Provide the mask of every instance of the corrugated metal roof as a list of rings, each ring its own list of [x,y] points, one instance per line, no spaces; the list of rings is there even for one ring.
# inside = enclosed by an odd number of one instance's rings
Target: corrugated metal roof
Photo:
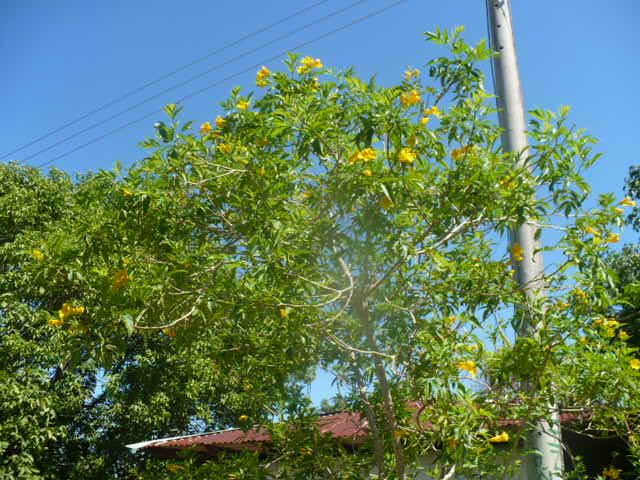
[[[267,430],[261,426],[245,431],[238,429],[231,429],[202,434],[179,437],[174,437],[127,445],[130,449],[149,449],[156,452],[166,452],[192,448],[203,451],[236,450],[259,450],[266,444],[270,443],[271,437]],[[352,412],[338,412],[320,416],[317,421],[320,433],[328,435],[350,445],[362,444],[366,439],[369,433],[367,420],[358,413]],[[525,421],[504,419],[498,421],[499,426],[510,427],[524,426]],[[563,413],[561,417],[561,423],[566,423],[583,418],[585,414]],[[408,402],[408,406],[416,415],[420,413],[422,404],[418,402]],[[421,421],[422,428],[432,425],[430,421]],[[414,416],[414,421],[418,420]]]
[[[237,450],[250,449],[257,449],[260,445],[271,442],[271,436],[265,428],[259,427],[246,431],[239,429],[232,429],[208,433],[200,435],[193,435],[182,437],[174,437],[127,445],[128,448],[137,449],[162,449],[177,450],[194,447],[208,447]],[[318,418],[317,423],[320,432],[338,439],[347,439],[349,444],[360,443],[368,436],[368,423],[359,413],[347,412],[340,412],[324,415]]]

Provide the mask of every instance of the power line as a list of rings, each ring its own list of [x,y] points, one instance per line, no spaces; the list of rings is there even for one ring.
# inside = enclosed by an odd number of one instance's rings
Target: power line
[[[314,21],[290,31],[256,47],[237,55],[226,61],[209,68],[204,71],[192,76],[185,80],[166,88],[158,93],[144,99],[100,121],[94,123],[22,159],[23,163],[27,161],[51,150],[58,146],[71,140],[87,132],[102,126],[105,123],[120,117],[125,114],[162,96],[167,93],[190,83],[208,74],[256,52],[279,41],[312,27],[319,23],[330,19],[354,7],[367,1],[368,0],[357,0],[349,5],[334,11]]]
[[[359,18],[316,37],[312,39],[299,44],[289,49],[282,51],[275,55],[259,62],[191,93],[179,99],[176,103],[184,102],[208,90],[259,67],[264,64],[278,59],[290,51],[300,49],[348,28],[379,15],[408,1],[409,0],[398,0],[393,3]],[[104,134],[90,140],[85,143],[36,166],[36,168],[41,168],[97,142],[105,138],[121,131],[162,111],[158,109],[145,115],[124,124]]]
[[[134,89],[129,91],[114,99],[52,130],[0,157],[0,161],[29,147],[42,140],[84,120],[91,116],[112,106],[152,86],[209,58],[243,42],[307,12],[330,0],[321,0],[309,6],[299,10],[268,25],[243,36],[236,40],[229,43],[171,71]]]

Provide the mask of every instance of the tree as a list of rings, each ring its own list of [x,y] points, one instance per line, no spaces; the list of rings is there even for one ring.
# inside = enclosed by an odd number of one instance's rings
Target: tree
[[[255,79],[262,95],[244,95],[236,88],[222,105],[228,113],[194,131],[190,123],[180,124],[178,105],[166,106],[167,121],[155,124],[156,136],[143,142],[150,155],[124,173],[96,175],[109,180],[97,189],[89,178],[80,182],[75,213],[52,221],[45,232],[20,236],[22,251],[33,252],[20,268],[20,291],[43,288],[58,295],[37,309],[38,318],[59,318],[49,334],[71,351],[67,369],[76,369],[85,351],[109,376],[116,364],[137,366],[138,358],[124,359],[131,340],[158,342],[182,357],[175,365],[197,364],[184,372],[186,385],[201,368],[214,375],[219,394],[208,405],[209,413],[232,412],[219,422],[248,427],[258,422],[273,427],[284,476],[304,478],[326,475],[329,462],[302,458],[301,448],[312,449],[320,459],[336,458],[335,448],[312,436],[306,403],[300,387],[320,365],[334,372],[350,403],[367,417],[371,431],[370,448],[344,462],[332,478],[362,478],[372,464],[382,478],[408,479],[425,453],[438,452],[433,475],[496,475],[514,468],[512,449],[492,448],[502,440],[522,438],[529,424],[546,417],[552,400],[589,418],[592,426],[624,436],[637,449],[638,427],[629,411],[639,403],[640,362],[624,340],[609,341],[608,332],[620,327],[602,319],[615,300],[601,284],[609,273],[601,258],[622,220],[613,195],[601,196],[598,208],[582,215],[589,188],[579,173],[594,162],[591,137],[567,125],[569,109],[531,112],[531,169],[515,170],[512,156],[497,148],[500,131],[491,118],[495,112],[476,63],[492,55],[483,42],[469,47],[458,29],[427,34],[430,40],[448,47],[452,55],[429,61],[427,81],[419,70],[408,70],[401,85],[388,88],[346,72],[326,70],[319,58],[289,56],[285,72],[271,73],[265,66]],[[559,217],[566,219],[562,238],[544,251],[560,250],[565,258],[544,277],[551,296],[537,304],[530,304],[514,280],[511,266],[523,258],[517,246],[505,254],[500,239],[526,217],[546,228]],[[249,456],[202,466],[184,462],[193,479],[223,474],[264,476],[270,460]],[[513,341],[514,326],[525,318],[537,327],[535,337]],[[508,436],[498,430],[499,418],[520,418],[525,426]],[[300,427],[292,430],[276,423],[285,417]],[[417,423],[407,401],[421,404]],[[158,467],[148,466],[150,478],[159,478]]]

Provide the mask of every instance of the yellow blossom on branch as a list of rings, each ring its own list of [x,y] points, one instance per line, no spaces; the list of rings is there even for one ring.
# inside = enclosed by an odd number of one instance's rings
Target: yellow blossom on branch
[[[64,320],[62,319],[50,318],[47,323],[50,325],[54,326],[58,326],[63,324],[64,322]]]
[[[217,116],[215,121],[217,129],[223,129],[226,125],[227,121],[224,117],[218,116]]]
[[[640,360],[635,358],[631,360],[630,361],[630,366],[631,368],[636,370],[640,370]]]
[[[297,70],[300,75],[305,74],[311,72],[315,68],[321,68],[324,66],[319,58],[314,59],[308,55],[301,60],[301,64]]]
[[[217,146],[218,150],[222,152],[223,153],[231,153],[233,150],[233,146],[229,144],[223,143],[222,143]]]
[[[200,132],[202,135],[206,135],[210,133],[213,129],[211,124],[210,122],[206,122],[201,125]]]
[[[241,100],[236,104],[236,108],[239,110],[246,111],[249,107],[249,102],[245,100]]]
[[[401,163],[406,164],[412,164],[416,159],[416,153],[410,148],[406,148],[406,147],[402,149],[401,149],[398,155],[398,158]]]
[[[441,112],[438,107],[434,105],[434,106],[431,107],[423,111],[423,115],[427,116],[432,115],[438,117],[441,115]]]
[[[477,375],[478,368],[477,370],[477,365],[475,361],[470,360],[468,361],[462,361],[457,363],[456,366],[460,369],[464,370],[470,373],[473,378]]]
[[[636,202],[629,197],[625,197],[619,204],[625,206],[630,206],[634,207],[636,206]]]
[[[32,255],[36,260],[41,261],[44,259],[44,255],[42,251],[38,249],[36,249],[32,251]]]
[[[77,315],[81,314],[85,312],[85,308],[83,306],[75,307],[69,303],[64,303],[62,307],[58,312],[59,320],[64,321],[68,317],[73,315]]]
[[[371,161],[376,159],[379,153],[375,149],[371,148],[366,148],[355,152],[351,155],[349,159],[349,163],[351,164],[359,162],[366,162]]]
[[[176,330],[171,328],[165,328],[161,330],[164,334],[172,338],[174,338],[177,334]]]
[[[115,273],[112,284],[112,288],[114,292],[118,291],[129,283],[130,279],[127,270],[120,270]]]
[[[615,468],[612,464],[608,468],[604,469],[602,473],[604,477],[611,478],[609,479],[615,480],[620,478],[620,473],[621,475],[622,471],[623,470]]]
[[[620,235],[618,234],[610,233],[608,237],[606,238],[606,242],[611,243],[618,243],[620,240]]]
[[[267,85],[268,85],[270,76],[271,74],[270,70],[265,66],[261,66],[263,67],[257,72],[256,77],[256,85],[259,87],[263,87]]]
[[[289,314],[288,310],[286,308],[282,307],[279,310],[280,317],[283,319],[287,318]]]
[[[400,101],[403,107],[409,107],[418,103],[422,100],[418,90],[414,89],[409,92],[403,93],[400,97]]]
[[[600,232],[596,229],[590,226],[587,226],[585,230],[586,232],[591,234],[595,236],[599,236],[600,234]]]
[[[504,443],[509,442],[509,437],[508,433],[503,431],[501,434],[495,436],[490,438],[488,441],[491,443]]]
[[[420,123],[422,126],[426,126],[429,123],[430,119],[429,117],[422,117],[420,121]]]
[[[410,81],[415,78],[416,80],[418,79],[420,74],[420,70],[418,69],[412,69],[414,70],[409,70],[405,71],[405,80]]]
[[[621,330],[618,334],[618,338],[623,341],[626,341],[630,336],[628,333],[623,330]]]
[[[515,261],[523,261],[524,259],[524,250],[520,244],[516,242],[512,245],[511,249],[511,253]]]
[[[238,419],[239,419],[240,422],[244,422],[248,421],[249,417],[248,416],[243,414],[244,415],[240,415]]]
[[[614,211],[619,214],[622,214],[626,211],[622,208],[617,207],[613,209],[615,210]]]
[[[370,169],[365,169],[362,173],[364,176],[371,177],[373,174],[372,170]]]

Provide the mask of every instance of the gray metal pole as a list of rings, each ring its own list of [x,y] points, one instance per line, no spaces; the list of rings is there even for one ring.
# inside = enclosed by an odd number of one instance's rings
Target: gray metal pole
[[[502,144],[504,151],[518,153],[516,168],[527,168],[526,162],[528,146],[524,105],[518,68],[510,5],[509,0],[486,0],[491,32],[492,47],[500,54],[493,59],[496,92],[500,123],[503,129]],[[551,414],[549,419],[537,423],[527,439],[528,447],[533,453],[526,458],[527,480],[554,480],[561,479],[564,467],[559,415],[557,405],[550,405]],[[541,253],[534,253],[539,245],[536,239],[536,226],[526,222],[512,231],[510,237],[511,246],[517,243],[521,246],[524,259],[517,262],[516,270],[518,282],[524,290],[530,305],[537,304],[546,294],[543,281],[544,267]],[[517,333],[521,336],[536,335],[536,325],[522,318]]]

